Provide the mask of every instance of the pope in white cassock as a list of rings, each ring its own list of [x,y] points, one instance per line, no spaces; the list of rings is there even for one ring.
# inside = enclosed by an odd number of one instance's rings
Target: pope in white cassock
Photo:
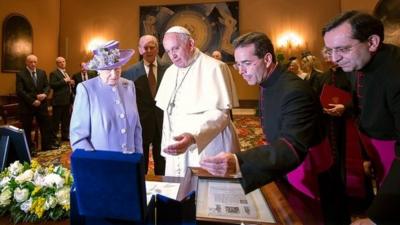
[[[179,26],[174,26],[167,30],[164,36],[163,43],[164,48],[173,63],[166,71],[156,96],[156,105],[164,111],[164,118],[161,148],[162,154],[166,159],[166,176],[184,176],[188,166],[199,166],[200,159],[204,156],[215,155],[222,151],[231,152],[241,151],[235,129],[229,115],[230,108],[239,106],[236,91],[229,68],[226,64],[199,51],[195,46],[193,38],[188,30]]]

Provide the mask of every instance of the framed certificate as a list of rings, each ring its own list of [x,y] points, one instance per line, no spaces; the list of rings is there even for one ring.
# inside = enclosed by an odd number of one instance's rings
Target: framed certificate
[[[199,225],[212,224],[252,224],[271,225],[302,224],[298,217],[294,214],[286,199],[282,194],[276,184],[272,182],[246,195],[245,195],[238,178],[232,177],[217,177],[210,174],[206,171],[200,168],[189,168],[183,182],[181,184],[181,188],[186,192],[196,190],[196,220]]]
[[[216,221],[241,224],[241,223],[262,224],[276,224],[275,218],[259,188],[256,190],[246,195],[237,179],[224,179],[200,178],[198,180],[197,194],[196,215],[197,220],[212,221]]]

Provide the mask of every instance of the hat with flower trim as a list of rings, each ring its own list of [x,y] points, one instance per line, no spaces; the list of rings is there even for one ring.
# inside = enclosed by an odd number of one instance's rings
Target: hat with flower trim
[[[85,65],[86,69],[93,70],[110,70],[122,66],[128,62],[135,52],[133,49],[129,49],[123,50],[119,49],[119,41],[112,40],[101,46],[93,50],[93,58]]]

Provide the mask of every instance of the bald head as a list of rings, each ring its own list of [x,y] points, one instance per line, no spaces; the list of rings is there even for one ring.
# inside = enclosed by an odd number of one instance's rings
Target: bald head
[[[150,63],[153,63],[155,60],[158,54],[159,49],[158,45],[158,41],[157,38],[151,35],[143,35],[139,40],[139,45],[138,47],[140,55],[142,55],[144,60]]]
[[[36,70],[38,60],[37,56],[36,56],[32,54],[30,56],[29,54],[26,58],[26,62],[25,60],[26,65],[29,69],[33,71]]]
[[[222,55],[220,51],[216,50],[212,52],[212,57],[218,60],[222,60]]]
[[[61,57],[57,57],[56,59],[56,63],[57,67],[64,70],[66,67],[66,62],[65,58]]]

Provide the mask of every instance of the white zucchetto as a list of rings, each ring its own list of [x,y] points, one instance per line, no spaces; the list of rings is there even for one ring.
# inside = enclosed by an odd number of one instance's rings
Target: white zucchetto
[[[177,33],[186,34],[190,36],[191,36],[190,32],[185,28],[181,26],[173,26],[169,28],[165,33]]]

